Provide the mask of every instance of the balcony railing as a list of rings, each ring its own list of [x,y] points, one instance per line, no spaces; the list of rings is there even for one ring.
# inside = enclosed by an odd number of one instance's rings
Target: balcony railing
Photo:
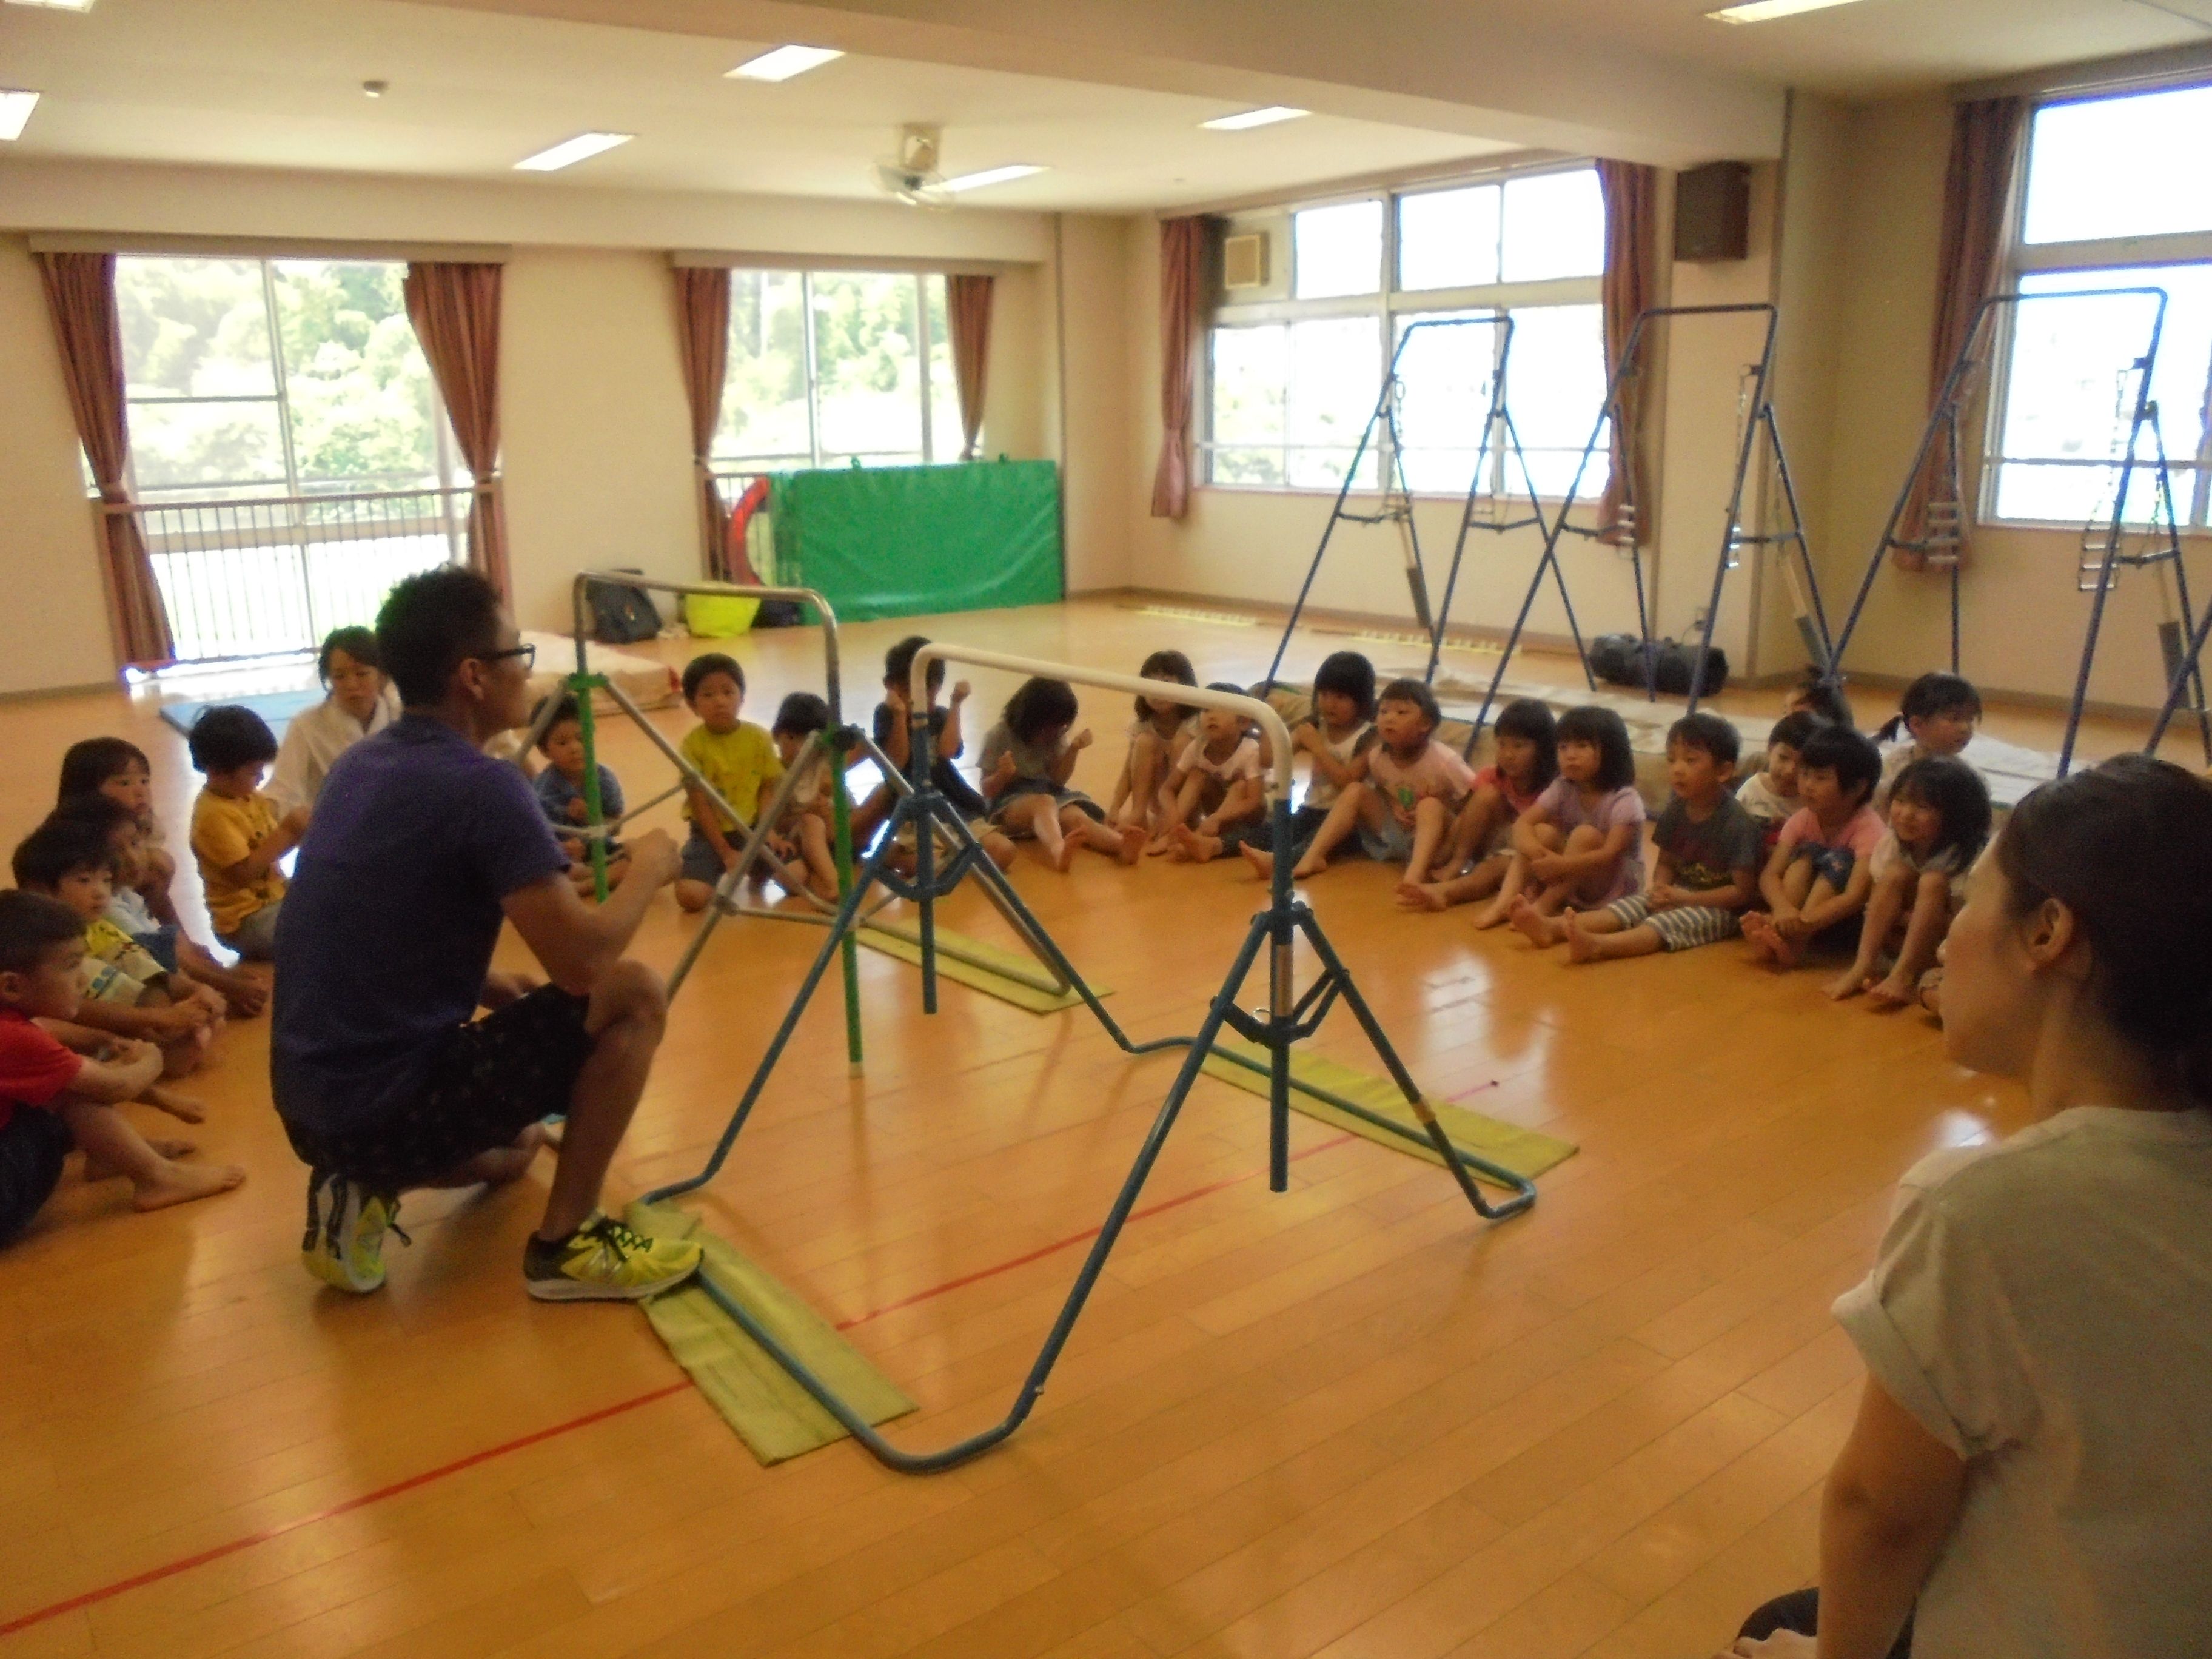
[[[332,628],[371,623],[389,587],[405,575],[467,558],[469,508],[477,493],[496,486],[481,485],[270,497],[144,501],[98,507],[103,516],[128,515],[136,520],[147,547],[180,662],[204,662],[312,650]]]

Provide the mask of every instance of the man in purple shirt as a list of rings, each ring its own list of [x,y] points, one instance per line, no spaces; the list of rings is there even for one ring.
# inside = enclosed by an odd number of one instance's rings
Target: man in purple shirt
[[[657,975],[623,957],[655,891],[677,874],[676,846],[658,830],[631,841],[629,871],[603,906],[585,904],[568,878],[568,860],[522,773],[483,753],[484,741],[526,722],[531,653],[493,588],[473,572],[450,567],[407,578],[394,587],[378,617],[379,647],[404,705],[401,719],[341,756],[326,778],[276,932],[271,1092],[295,1150],[311,1168],[303,1261],[325,1283],[364,1293],[383,1284],[382,1242],[407,1188],[509,1182],[524,1174],[546,1140],[543,1119],[565,1115],[567,1124],[543,1220],[524,1252],[525,1285],[538,1299],[641,1299],[681,1282],[697,1268],[697,1246],[651,1242],[599,1212],[601,1183],[641,1095],[665,1022],[665,994]],[[552,982],[491,971],[491,956],[504,923],[510,921]]]

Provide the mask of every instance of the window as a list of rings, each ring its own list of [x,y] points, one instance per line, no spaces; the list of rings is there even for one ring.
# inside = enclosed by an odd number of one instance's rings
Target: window
[[[307,650],[334,627],[370,622],[386,592],[400,577],[465,556],[471,481],[459,460],[401,295],[405,267],[398,262],[123,257],[115,267],[134,507],[182,660],[204,660]]]
[[[2155,296],[2113,289],[2163,289],[2168,299],[2150,392],[2157,405],[2157,430],[2171,465],[2176,516],[2185,528],[2208,525],[2207,397],[2212,384],[2212,198],[2193,185],[2180,160],[2212,148],[2212,86],[2048,104],[2034,113],[2010,273],[2020,293],[2069,296],[2022,302],[2004,319],[2002,395],[1992,421],[1984,512],[1997,519],[2078,526],[2108,515],[2138,386],[2132,366],[2145,350],[2158,308]],[[2143,523],[2154,509],[2155,475],[2143,469],[2134,477],[2126,517]]]
[[[1231,487],[1338,489],[1376,407],[1389,354],[1403,343],[1398,423],[1406,483],[1415,493],[1465,495],[1472,478],[1505,331],[1492,325],[1412,329],[1416,323],[1512,319],[1505,398],[1539,494],[1557,498],[1571,481],[1603,398],[1606,378],[1599,293],[1604,256],[1604,207],[1595,168],[1582,166],[1299,209],[1291,215],[1289,299],[1224,306],[1210,337],[1208,482]],[[1504,453],[1487,457],[1485,493],[1524,492],[1528,486]],[[1585,499],[1603,489],[1608,461],[1602,434],[1580,486]],[[1356,489],[1376,489],[1383,464],[1370,445],[1352,480]]]
[[[717,470],[738,473],[846,465],[912,465],[957,459],[963,440],[942,276],[890,273],[732,270],[730,348],[722,407],[713,453]]]

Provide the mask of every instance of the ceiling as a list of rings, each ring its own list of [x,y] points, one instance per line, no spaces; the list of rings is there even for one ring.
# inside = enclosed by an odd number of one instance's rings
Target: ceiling
[[[963,207],[1130,211],[1287,193],[1325,181],[1440,167],[1536,145],[1665,161],[1775,154],[1782,87],[1863,98],[2212,39],[2212,0],[1867,0],[1768,24],[1728,27],[1702,15],[1718,0],[98,0],[86,15],[0,4],[0,82],[46,94],[12,155],[501,179],[541,190],[581,186],[867,199],[898,122],[942,121],[948,173],[1029,161],[1049,171],[966,198]],[[724,70],[788,39],[848,47],[853,55],[780,86],[727,80]],[[514,174],[518,159],[586,129],[634,131],[635,142],[554,176]],[[1311,118],[1241,133],[1200,131],[1200,120],[1273,100],[1312,107]],[[360,90],[371,77],[392,83],[381,100]]]
[[[1206,132],[1199,122],[1251,106],[1248,102],[945,64],[851,56],[780,85],[729,80],[724,71],[777,42],[709,38],[368,0],[100,0],[88,15],[0,6],[0,82],[46,94],[15,155],[507,179],[521,184],[875,198],[871,164],[891,153],[899,122],[941,121],[948,175],[1017,162],[1045,163],[1050,172],[965,197],[965,206],[1126,210],[1290,189],[1316,179],[1448,163],[1514,147],[1464,135],[1322,115],[1248,132]],[[586,129],[635,132],[634,142],[554,175],[515,175],[513,162]],[[367,78],[388,80],[391,90],[373,100],[360,88]]]

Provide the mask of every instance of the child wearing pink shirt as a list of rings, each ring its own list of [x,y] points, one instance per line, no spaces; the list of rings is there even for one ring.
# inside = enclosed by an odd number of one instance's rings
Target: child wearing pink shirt
[[[1873,742],[1856,732],[1830,725],[1811,734],[1800,754],[1799,787],[1805,805],[1785,823],[1759,882],[1769,910],[1747,915],[1742,928],[1757,957],[1784,969],[1798,966],[1809,943],[1822,933],[1856,922],[1866,907],[1873,880],[1872,856],[1883,837],[1886,827],[1868,803],[1881,777],[1882,757]]]

